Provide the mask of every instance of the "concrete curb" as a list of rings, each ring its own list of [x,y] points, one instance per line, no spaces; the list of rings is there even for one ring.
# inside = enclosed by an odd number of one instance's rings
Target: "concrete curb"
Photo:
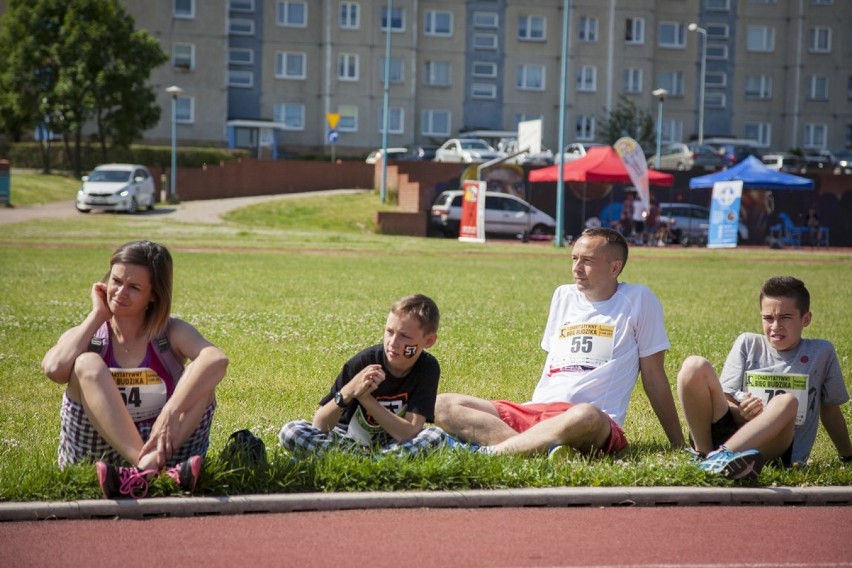
[[[642,506],[852,506],[852,487],[761,488],[626,487],[608,488],[571,488],[480,490],[449,492],[310,493],[219,497],[173,497],[138,500],[88,500],[61,502],[14,502],[0,503],[0,521],[26,521],[56,519],[140,519],[158,517],[174,517],[354,510],[360,509],[520,507],[595,507]]]

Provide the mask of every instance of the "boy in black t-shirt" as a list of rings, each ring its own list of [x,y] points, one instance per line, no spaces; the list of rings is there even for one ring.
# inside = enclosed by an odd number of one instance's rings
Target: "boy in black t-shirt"
[[[286,423],[278,434],[281,444],[292,453],[302,455],[310,454],[321,455],[334,447],[366,452],[372,451],[411,454],[442,444],[445,434],[437,427],[424,428],[424,423],[434,421],[434,408],[440,375],[440,367],[436,359],[424,350],[436,343],[440,312],[434,301],[423,295],[413,295],[402,298],[393,304],[386,322],[383,343],[363,350],[346,362],[330,390],[320,401],[320,408],[315,412],[312,423],[303,420]]]

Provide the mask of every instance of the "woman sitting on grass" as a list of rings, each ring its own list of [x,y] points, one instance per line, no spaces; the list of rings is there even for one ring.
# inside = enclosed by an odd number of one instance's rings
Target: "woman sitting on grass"
[[[122,246],[113,253],[108,274],[91,288],[92,309],[82,323],[65,332],[43,358],[42,369],[53,382],[66,385],[60,416],[61,426],[58,454],[59,466],[97,460],[97,476],[105,498],[146,496],[149,478],[167,467],[166,473],[188,492],[194,489],[209,442],[209,435],[216,404],[215,389],[224,376],[229,362],[224,353],[204,338],[190,323],[171,317],[173,263],[168,249],[150,241],[133,241]],[[193,362],[184,369],[183,364],[188,359]]]

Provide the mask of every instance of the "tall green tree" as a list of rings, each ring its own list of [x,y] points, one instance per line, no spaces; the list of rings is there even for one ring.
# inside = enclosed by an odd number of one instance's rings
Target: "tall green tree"
[[[84,130],[93,126],[105,161],[108,144],[127,146],[161,118],[154,89],[146,84],[151,71],[168,60],[168,56],[147,32],[134,30],[133,20],[118,0],[11,0],[0,34],[0,52],[8,55],[0,63],[0,101],[5,109],[0,114],[4,130],[34,128],[41,123],[62,137],[75,173],[82,173],[81,150]]]
[[[636,140],[642,148],[654,148],[655,135],[654,122],[650,112],[645,109],[639,108],[631,98],[621,95],[616,106],[603,121],[601,127],[602,134],[607,144],[612,145],[620,138],[627,136]]]

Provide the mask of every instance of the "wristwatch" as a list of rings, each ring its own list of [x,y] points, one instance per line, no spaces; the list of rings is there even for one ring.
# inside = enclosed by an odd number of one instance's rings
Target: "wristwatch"
[[[343,393],[339,390],[334,394],[334,401],[338,407],[343,408],[341,409],[345,409],[350,405],[344,399]]]

